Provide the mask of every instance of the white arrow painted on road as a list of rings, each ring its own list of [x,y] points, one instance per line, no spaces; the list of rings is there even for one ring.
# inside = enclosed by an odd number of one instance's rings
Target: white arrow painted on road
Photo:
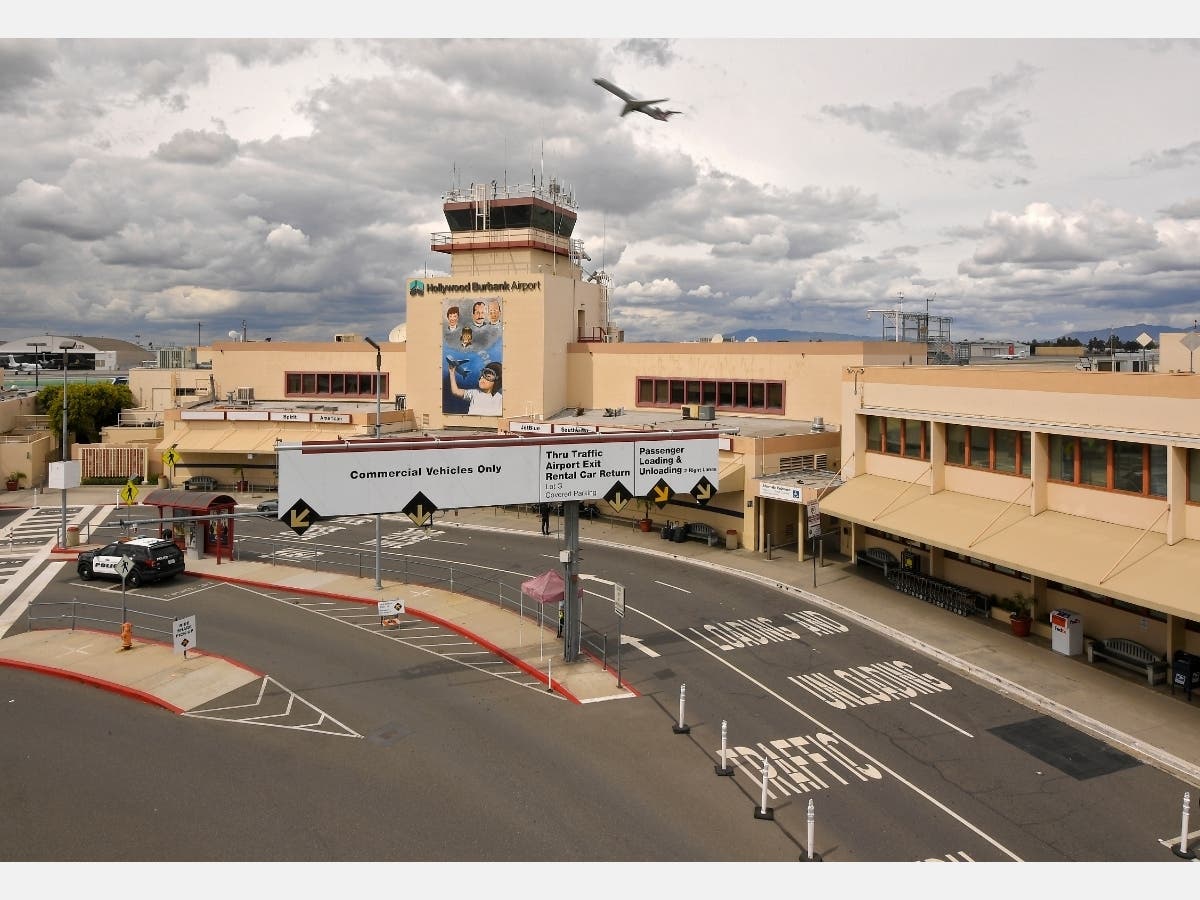
[[[641,639],[628,635],[622,635],[619,643],[631,645],[643,653],[653,658],[661,656],[660,654],[644,646]]]

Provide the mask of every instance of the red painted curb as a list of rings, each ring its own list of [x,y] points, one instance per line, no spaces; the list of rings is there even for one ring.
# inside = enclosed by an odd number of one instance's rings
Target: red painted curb
[[[185,710],[145,692],[99,678],[40,664],[0,657],[0,665],[51,675],[93,686],[161,707],[176,714],[181,714]]]

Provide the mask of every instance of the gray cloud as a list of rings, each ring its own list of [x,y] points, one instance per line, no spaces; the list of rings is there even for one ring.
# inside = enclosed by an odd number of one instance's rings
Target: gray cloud
[[[898,146],[939,157],[984,161],[1008,159],[1025,164],[1032,164],[1022,131],[1032,117],[1028,110],[1007,106],[1010,97],[1032,86],[1036,69],[1026,64],[1018,64],[1010,73],[993,76],[988,86],[963,89],[938,102],[922,106],[897,102],[886,108],[864,104],[822,106],[822,112],[831,117],[885,136]]]
[[[642,63],[664,67],[668,65],[677,58],[673,48],[673,41],[669,39],[628,39],[619,42],[615,48],[616,53],[629,56]]]
[[[168,162],[210,165],[226,164],[237,155],[238,143],[227,135],[209,131],[198,131],[189,129],[176,133],[170,140],[159,145],[154,155],[164,161]]]
[[[1200,164],[1200,139],[1185,145],[1148,153],[1130,163],[1133,167],[1148,170],[1167,170]]]

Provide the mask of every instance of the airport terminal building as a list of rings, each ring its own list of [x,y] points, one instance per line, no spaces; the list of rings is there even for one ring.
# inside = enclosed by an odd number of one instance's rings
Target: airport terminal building
[[[1200,417],[1195,415],[1200,385],[1181,335],[1163,335],[1159,372],[1083,371],[1022,357],[1001,365],[929,365],[929,346],[920,341],[627,343],[608,318],[607,276],[583,268],[589,257],[574,236],[575,199],[552,181],[549,185],[477,185],[442,197],[448,230],[431,235],[431,250],[449,256],[449,274],[408,279],[406,322],[385,342],[345,333],[314,343],[223,341],[199,349],[181,364],[132,369],[129,382],[138,405],[94,447],[71,448],[79,458],[141,452],[147,478],[164,474],[176,484],[198,474],[212,477],[222,488],[267,491],[277,488],[277,443],[398,435],[583,433],[625,430],[711,430],[720,434],[719,493],[703,507],[684,494],[663,507],[625,508],[624,517],[706,523],[748,551],[806,560],[813,551],[857,557],[869,548],[884,551],[907,568],[996,600],[1024,592],[1035,600],[1034,630],[1050,635],[1049,612],[1062,607],[1078,613],[1089,636],[1132,638],[1162,653],[1200,647]],[[819,538],[810,542],[808,514],[814,502],[820,510]],[[162,455],[174,449],[175,465],[164,470]]]

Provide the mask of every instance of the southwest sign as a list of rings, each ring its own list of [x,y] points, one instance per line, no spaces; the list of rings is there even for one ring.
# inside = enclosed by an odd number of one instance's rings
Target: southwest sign
[[[718,431],[690,432],[630,432],[581,435],[479,436],[316,442],[277,445],[280,509],[286,509],[303,497],[304,505],[324,516],[401,512],[423,518],[432,510],[606,498],[617,509],[631,497],[669,497],[676,493],[691,493],[698,497],[715,495],[718,483]]]

